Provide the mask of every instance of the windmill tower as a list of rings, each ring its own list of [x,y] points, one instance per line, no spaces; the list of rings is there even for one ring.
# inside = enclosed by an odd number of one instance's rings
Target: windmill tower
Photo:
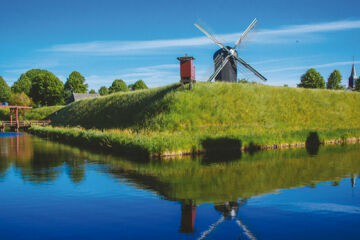
[[[220,48],[214,55],[213,57],[215,69],[213,74],[209,77],[208,81],[212,81],[214,78],[216,81],[237,82],[237,63],[240,63],[244,67],[249,70],[253,73],[259,78],[264,81],[268,80],[263,76],[251,66],[238,56],[236,49],[247,34],[255,25],[257,21],[256,17],[249,26],[243,33],[233,47],[225,46],[221,43],[213,36],[210,34],[203,28],[197,24],[194,25],[220,47]]]

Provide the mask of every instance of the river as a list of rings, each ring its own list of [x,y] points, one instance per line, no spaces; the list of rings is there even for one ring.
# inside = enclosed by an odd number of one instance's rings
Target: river
[[[360,235],[360,192],[357,183],[360,172],[360,145],[334,146],[322,147],[316,150],[298,149],[261,152],[234,157],[218,155],[161,161],[133,161],[103,153],[93,152],[23,134],[0,133],[0,239],[176,239],[358,239]]]

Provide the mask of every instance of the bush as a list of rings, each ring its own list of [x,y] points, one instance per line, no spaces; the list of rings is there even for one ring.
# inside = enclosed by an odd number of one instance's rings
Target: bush
[[[12,95],[9,100],[9,105],[16,106],[32,106],[33,104],[33,103],[32,99],[27,96],[24,92],[20,93],[17,93]]]
[[[129,91],[129,88],[128,87],[124,81],[120,79],[116,79],[118,80],[114,80],[111,87],[109,88],[109,92],[112,93],[124,91],[124,92]]]
[[[99,90],[99,94],[102,96],[104,96],[109,94],[109,91],[107,87],[106,86],[102,86]]]
[[[129,85],[129,87],[132,91],[144,89],[148,89],[148,87],[143,80],[139,80],[137,81],[133,84]]]

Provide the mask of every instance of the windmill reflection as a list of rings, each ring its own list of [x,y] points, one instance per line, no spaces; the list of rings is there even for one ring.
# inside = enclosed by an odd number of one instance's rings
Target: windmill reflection
[[[240,201],[234,202],[235,201],[230,202],[226,202],[222,204],[215,204],[214,206],[215,210],[221,213],[222,214],[220,218],[216,222],[209,226],[208,230],[203,231],[198,239],[200,240],[208,238],[213,231],[221,224],[226,221],[235,221],[240,228],[242,232],[248,239],[255,240],[256,238],[254,234],[250,231],[246,225],[242,223],[242,222],[238,217],[238,211],[240,207],[245,205],[247,203],[247,199],[241,199]],[[239,238],[240,240],[240,235]]]
[[[182,207],[181,208],[181,221],[180,228],[179,232],[184,233],[193,233],[196,231],[194,226],[196,215],[196,206],[193,200],[186,200],[181,202]]]

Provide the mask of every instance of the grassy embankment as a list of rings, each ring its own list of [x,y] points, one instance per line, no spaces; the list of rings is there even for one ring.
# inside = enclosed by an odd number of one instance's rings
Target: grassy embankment
[[[238,149],[256,145],[278,145],[286,143],[292,144],[306,141],[310,132],[316,132],[321,141],[333,139],[343,139],[360,136],[360,94],[355,92],[306,89],[279,87],[251,84],[207,83],[197,83],[192,91],[182,91],[175,85],[154,89],[125,93],[119,93],[104,97],[82,100],[65,107],[52,116],[52,121],[55,128],[34,128],[30,131],[38,134],[93,147],[99,146],[124,153],[141,153],[152,156],[199,152],[211,150],[232,149]]]

